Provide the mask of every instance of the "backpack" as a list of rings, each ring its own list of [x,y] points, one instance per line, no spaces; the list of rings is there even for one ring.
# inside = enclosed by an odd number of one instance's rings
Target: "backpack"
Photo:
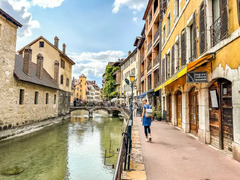
[[[152,113],[152,107],[149,105],[147,105],[145,111],[145,117],[148,118],[152,118],[152,115],[153,111]]]

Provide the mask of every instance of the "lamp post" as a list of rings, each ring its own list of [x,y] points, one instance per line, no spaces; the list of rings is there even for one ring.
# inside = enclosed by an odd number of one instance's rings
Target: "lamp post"
[[[124,170],[126,170],[126,164],[128,164],[128,170],[130,170],[130,159],[132,144],[131,134],[132,134],[133,117],[133,85],[135,80],[135,76],[133,75],[131,75],[130,78],[130,82],[129,81],[128,79],[125,79],[125,82],[129,85],[130,83],[131,81],[131,89],[132,93],[131,96],[130,113],[130,119],[128,125],[127,139],[126,150],[127,156],[126,154],[124,166]]]

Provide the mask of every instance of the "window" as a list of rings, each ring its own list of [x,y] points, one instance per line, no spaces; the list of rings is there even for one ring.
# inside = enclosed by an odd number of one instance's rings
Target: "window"
[[[175,15],[175,21],[178,19],[180,12],[179,0],[175,0],[175,6],[174,4],[175,11],[174,9]]]
[[[35,93],[34,104],[38,104],[38,98],[39,92],[36,91]]]
[[[165,63],[165,57],[162,61],[162,82],[165,82],[165,76],[166,78],[165,73],[166,73],[165,68],[166,70]]]
[[[181,39],[181,66],[187,65],[186,64],[186,34],[185,29],[182,30]]]
[[[46,104],[48,104],[49,100],[49,93],[46,93]]]
[[[175,74],[174,73],[175,67],[175,47],[173,44],[172,48],[172,52],[171,56],[172,54],[171,63],[171,75]]]
[[[61,68],[65,69],[65,61],[61,59]]]
[[[79,91],[82,92],[82,90]]]
[[[56,94],[54,94],[54,104],[56,104]]]
[[[70,79],[66,78],[66,86],[69,87],[69,80]]]
[[[165,38],[166,33],[166,29],[164,24],[163,31],[163,45],[165,42],[165,40],[166,36]]]
[[[167,76],[166,75],[167,79],[170,77],[170,51],[166,56],[166,74]]]
[[[63,79],[64,79],[62,74],[61,77],[61,84],[63,84]]]
[[[167,37],[170,33],[171,29],[171,21],[170,12],[167,18]]]
[[[177,72],[179,69],[179,42],[178,40],[175,44],[174,48],[175,50],[175,71],[173,72]]]
[[[154,3],[154,13],[155,13],[158,7],[158,0],[155,0]]]
[[[24,89],[20,89],[19,102],[20,105],[24,104]]]
[[[148,77],[148,90],[151,90],[152,88],[152,80],[151,73]]]
[[[44,41],[40,41],[39,43],[39,47],[43,48],[44,46]]]

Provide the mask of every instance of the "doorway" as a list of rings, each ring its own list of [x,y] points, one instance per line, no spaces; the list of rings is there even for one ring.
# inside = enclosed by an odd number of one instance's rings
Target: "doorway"
[[[171,122],[172,120],[172,97],[171,93],[168,97],[168,122]]]
[[[177,125],[178,127],[182,127],[182,94],[179,90],[176,95],[176,107],[177,113],[176,111],[177,115]]]
[[[198,132],[199,124],[199,120],[198,116],[199,118],[198,103],[198,93],[195,87],[189,92],[189,112],[190,128],[190,132],[196,135]]]

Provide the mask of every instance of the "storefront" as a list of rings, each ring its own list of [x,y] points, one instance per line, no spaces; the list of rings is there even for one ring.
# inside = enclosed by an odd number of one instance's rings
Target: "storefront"
[[[198,92],[196,88],[194,87],[190,90],[189,95],[189,114],[190,128],[190,132],[196,135],[197,135],[199,126],[199,118],[198,101]]]
[[[232,100],[232,83],[225,79],[221,78],[212,83],[212,84],[209,88],[209,95],[210,99],[209,104],[210,127],[211,145],[212,145],[217,148],[226,151],[232,151],[233,133],[233,121]]]

